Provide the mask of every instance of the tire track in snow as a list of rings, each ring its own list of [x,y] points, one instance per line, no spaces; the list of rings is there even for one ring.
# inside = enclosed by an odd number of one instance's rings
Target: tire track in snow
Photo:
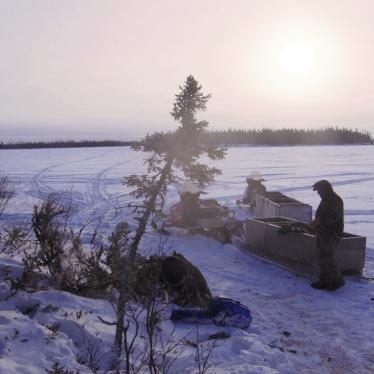
[[[63,202],[72,202],[74,206],[82,208],[85,203],[84,199],[80,198],[79,193],[74,194],[72,190],[68,193],[65,191],[58,190],[53,188],[46,183],[42,180],[43,175],[50,171],[62,166],[78,163],[91,160],[100,157],[109,152],[107,151],[91,156],[80,159],[76,159],[71,161],[66,161],[53,164],[46,167],[37,172],[29,184],[30,190],[26,193],[31,196],[36,197],[42,200],[46,200],[49,194],[55,192],[60,194]],[[66,181],[65,175],[63,176],[62,181]],[[79,197],[74,198],[74,196],[79,196]]]
[[[347,179],[348,180],[338,181],[334,181],[333,183],[334,187],[337,186],[341,186],[355,184],[363,182],[372,181],[374,181],[374,177],[367,177],[367,178]],[[302,191],[309,190],[311,189],[311,185],[307,184],[309,185],[297,187],[283,188],[279,188],[278,191],[283,193],[285,192]],[[319,177],[315,177],[316,181]]]
[[[366,215],[374,215],[374,210],[373,210],[367,209],[369,210],[346,210],[344,211],[345,215],[349,215],[354,216],[359,215],[357,216]]]
[[[91,207],[93,211],[93,214],[95,217],[102,218],[110,213],[112,214],[115,209],[119,207],[119,202],[116,196],[118,194],[110,194],[107,190],[108,185],[115,183],[118,180],[111,178],[106,178],[106,174],[115,168],[128,163],[136,159],[135,157],[130,159],[115,163],[98,172],[91,182],[87,185],[86,190],[84,194],[85,203],[86,207]]]
[[[41,177],[41,176],[47,172],[52,168],[58,166],[58,164],[56,164],[47,167],[39,171],[32,179],[30,183],[31,190],[27,193],[32,196],[37,197],[45,201],[49,193],[53,192],[54,190],[46,185],[46,184],[42,182]]]
[[[310,179],[311,178],[320,179],[324,178],[339,177],[360,176],[373,176],[373,173],[357,172],[351,172],[347,173],[335,173],[325,174],[317,176],[311,177],[307,177],[304,175],[301,176],[285,174],[285,173],[280,174],[280,173],[276,174],[268,173],[270,174],[263,173],[262,176],[266,178],[267,177],[271,177],[275,176],[278,178],[274,178],[273,181],[282,180],[305,180],[306,178]]]

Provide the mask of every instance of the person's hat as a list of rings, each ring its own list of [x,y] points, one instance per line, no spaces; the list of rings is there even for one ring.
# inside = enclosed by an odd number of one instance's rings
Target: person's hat
[[[180,194],[184,194],[188,192],[192,194],[197,194],[201,192],[199,187],[197,184],[190,180],[188,180],[182,184],[179,190]]]
[[[332,191],[333,189],[331,183],[326,180],[321,180],[317,182],[313,185],[313,190],[316,191]]]
[[[247,180],[261,181],[265,181],[265,179],[263,179],[261,173],[258,171],[252,171],[250,175],[247,178]]]

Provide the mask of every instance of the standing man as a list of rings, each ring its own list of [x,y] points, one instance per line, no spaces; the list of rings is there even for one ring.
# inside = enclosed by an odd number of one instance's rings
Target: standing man
[[[317,209],[312,225],[315,229],[317,241],[317,250],[320,272],[318,281],[311,284],[311,287],[318,289],[325,289],[333,292],[345,284],[342,274],[336,263],[335,256],[335,251],[343,233],[344,227],[344,215],[343,200],[334,191],[331,184],[326,180],[321,180],[313,185],[313,189],[320,195],[321,201]]]

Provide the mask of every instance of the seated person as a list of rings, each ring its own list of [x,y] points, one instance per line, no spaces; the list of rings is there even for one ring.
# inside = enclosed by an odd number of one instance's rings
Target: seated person
[[[201,207],[199,199],[200,193],[192,193],[188,191],[180,194],[180,202],[182,210],[182,224],[185,226],[192,226],[196,224],[196,219],[201,217]]]
[[[255,206],[256,201],[256,197],[259,193],[259,195],[265,195],[266,191],[266,188],[262,183],[264,180],[259,172],[254,171],[251,174],[246,180],[247,180],[247,187],[243,195],[242,202],[251,206],[252,210]]]
[[[227,215],[229,211],[227,208],[220,206],[216,200],[212,199],[200,199],[201,192],[198,186],[191,181],[187,181],[181,186],[180,193],[180,202],[172,206],[171,211],[171,225],[176,226],[181,226],[185,227],[197,225],[197,219],[202,218],[213,218]]]

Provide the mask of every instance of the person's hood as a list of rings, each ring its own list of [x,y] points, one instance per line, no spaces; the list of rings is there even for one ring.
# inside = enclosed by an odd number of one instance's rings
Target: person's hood
[[[332,185],[326,180],[320,180],[313,185],[313,189],[314,191],[318,191],[320,194],[325,196],[333,193],[334,192],[333,189]]]

